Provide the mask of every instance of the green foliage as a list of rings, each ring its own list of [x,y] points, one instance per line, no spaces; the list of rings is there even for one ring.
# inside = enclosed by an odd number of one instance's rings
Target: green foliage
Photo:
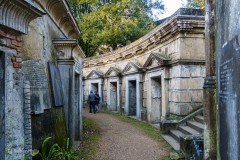
[[[204,0],[187,0],[187,7],[190,8],[198,8],[203,9],[204,7]]]
[[[111,49],[114,50],[129,43],[134,41],[144,35],[155,27],[155,24],[152,17],[152,9],[157,9],[163,12],[164,8],[161,0],[100,0],[68,0],[71,7],[75,17],[77,19],[81,32],[81,36],[79,37],[79,41],[85,53],[88,57],[94,55],[96,52],[100,54],[110,51]]]
[[[48,152],[48,148],[49,142],[52,138],[51,137],[47,137],[43,142],[42,145],[41,152],[35,149],[32,154],[33,157],[39,155],[40,155],[41,159],[44,160],[74,160],[76,159],[73,147],[69,147],[69,138],[67,138],[66,142],[66,146],[65,146],[61,148],[58,144],[53,144],[50,148]]]
[[[65,147],[64,145],[61,149],[60,147],[60,152],[62,153],[61,158],[62,156],[62,160],[75,160],[76,159],[76,155],[73,147],[69,145],[69,139],[68,137],[65,141]]]

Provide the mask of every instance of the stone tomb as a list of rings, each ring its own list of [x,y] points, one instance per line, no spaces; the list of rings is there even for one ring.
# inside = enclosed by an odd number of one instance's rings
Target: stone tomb
[[[63,106],[63,96],[62,83],[60,75],[59,68],[57,67],[53,64],[49,62],[48,61],[48,65],[50,77],[51,86],[52,90],[53,100],[54,106]]]
[[[110,84],[109,88],[110,86],[110,98],[109,96],[110,100],[110,111],[117,111],[117,101],[118,103],[117,94],[117,82],[112,82],[108,83]]]
[[[45,68],[43,64],[36,60],[30,60],[22,62],[23,69],[23,73],[27,81],[28,80],[30,82],[31,94],[31,112],[36,114],[41,113],[43,113],[44,109],[49,109],[51,106],[50,107],[49,91],[47,78]]]

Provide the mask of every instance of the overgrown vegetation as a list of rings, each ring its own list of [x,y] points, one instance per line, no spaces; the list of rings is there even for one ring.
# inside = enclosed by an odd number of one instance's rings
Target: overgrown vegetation
[[[98,141],[100,138],[100,129],[98,125],[92,120],[88,118],[84,117],[83,118],[83,142],[81,146],[77,152],[77,160],[91,160],[95,157],[96,153],[97,145],[96,145]]]
[[[105,53],[126,45],[136,40],[152,30],[155,26],[153,15],[153,9],[154,9],[160,12],[164,11],[164,6],[161,0],[96,0],[68,0],[69,4],[81,30],[81,34],[79,38],[79,42],[83,50],[88,57],[95,55],[96,53],[99,54]]]
[[[74,152],[74,148],[69,146],[69,138],[66,139],[64,144],[65,145],[61,147],[57,144],[52,144],[49,149],[49,143],[52,138],[50,137],[48,137],[43,141],[41,151],[40,153],[38,150],[33,150],[33,156],[37,156],[39,155],[42,160],[75,160],[76,158],[76,154]]]
[[[198,8],[203,9],[204,7],[204,0],[187,0],[187,4],[186,7],[191,8]]]

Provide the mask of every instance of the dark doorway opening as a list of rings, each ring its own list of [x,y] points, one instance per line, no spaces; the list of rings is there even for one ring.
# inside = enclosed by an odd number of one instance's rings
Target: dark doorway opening
[[[136,91],[137,93],[136,86],[136,80],[131,80],[133,81],[129,81],[129,116],[136,116]]]
[[[98,83],[92,83],[91,86],[91,91],[95,92],[94,93],[98,92],[99,94],[98,87]]]

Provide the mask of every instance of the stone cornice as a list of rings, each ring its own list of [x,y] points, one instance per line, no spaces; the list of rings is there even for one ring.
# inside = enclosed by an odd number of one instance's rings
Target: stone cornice
[[[120,61],[131,58],[136,55],[139,55],[144,53],[154,48],[161,43],[163,43],[169,40],[177,35],[181,33],[204,34],[204,26],[205,28],[204,16],[201,10],[191,9],[179,9],[174,15],[170,17],[161,24],[154,29],[152,31],[136,41],[126,46],[116,50],[114,52],[101,55],[85,59],[84,63],[84,67],[87,68],[89,67],[105,65],[111,63]],[[195,14],[196,11],[198,13],[198,10],[199,14]],[[192,10],[195,12],[193,13],[191,13]]]
[[[73,59],[73,49],[78,45],[76,40],[60,39],[55,39],[51,42],[53,42],[53,44],[57,51],[57,55],[58,59]]]
[[[115,67],[110,67],[106,73],[105,72],[105,77],[116,77],[121,76],[121,70]]]
[[[0,0],[0,25],[5,26],[21,33],[22,33],[26,34],[28,31],[28,26],[30,22],[34,19],[43,15],[44,15],[44,12],[37,8],[31,3],[30,3],[25,0]]]
[[[65,36],[65,38],[69,38],[74,39],[78,38],[80,35],[80,30],[72,14],[66,1],[67,0],[35,0],[49,16],[52,20],[59,28]]]
[[[104,76],[100,71],[96,70],[92,70],[86,77],[86,79],[102,79]]]
[[[160,53],[151,53],[143,66],[144,69],[147,70],[153,69],[157,67],[159,67],[168,66],[170,61],[171,61],[171,59],[165,55]]]

